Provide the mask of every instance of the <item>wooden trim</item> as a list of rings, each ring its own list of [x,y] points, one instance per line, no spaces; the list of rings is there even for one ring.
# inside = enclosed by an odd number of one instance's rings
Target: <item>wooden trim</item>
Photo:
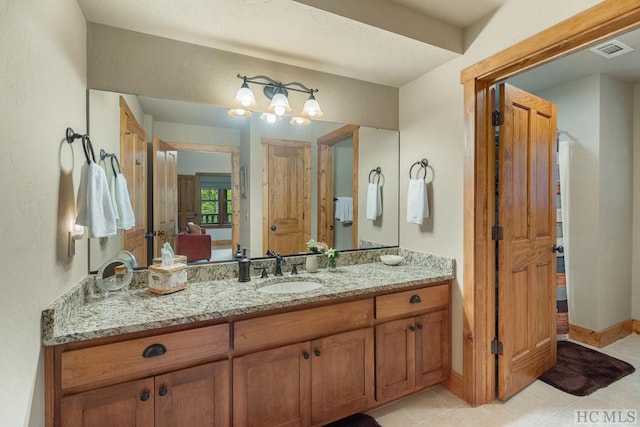
[[[358,211],[359,151],[359,125],[345,125],[329,133],[322,136],[317,139],[318,151],[318,192],[317,196],[318,200],[318,240],[326,242],[332,247],[333,238],[329,239],[326,235],[329,223],[333,221],[333,210],[331,207],[331,215],[327,215],[326,210],[321,208],[323,206],[333,206],[333,163],[334,159],[332,151],[329,148],[351,137],[353,144],[352,190],[353,206],[352,235],[352,244],[353,248],[358,248]],[[331,177],[322,177],[320,171],[331,168]],[[325,185],[332,188],[321,191]],[[327,162],[331,163],[330,168]]]
[[[640,20],[640,5],[637,0],[605,0],[597,5],[574,16],[473,65],[461,71],[461,83],[475,79],[495,81],[507,78],[540,65],[567,55],[581,49],[590,44],[637,27]]]
[[[640,334],[640,320],[633,320],[633,332],[637,334]]]
[[[495,326],[494,275],[494,247],[490,244],[492,185],[487,184],[492,177],[490,173],[493,161],[487,138],[491,108],[488,104],[489,90],[494,83],[578,50],[589,44],[636,27],[640,25],[640,3],[636,0],[605,0],[597,5],[471,66],[461,71],[461,81],[464,85],[464,108],[463,112],[465,140],[464,163],[464,229],[463,258],[465,275],[463,286],[463,365],[464,399],[474,406],[490,402],[495,398],[495,382],[494,357],[490,351],[490,344]]]
[[[359,125],[345,125],[333,131],[318,138],[318,144],[323,144],[334,145],[341,142],[346,139],[350,138],[353,134],[358,133]]]
[[[352,226],[352,248],[358,248],[358,230],[359,206],[358,202],[359,198],[358,196],[359,180],[359,126],[355,126],[352,132],[353,145],[352,186],[353,211]]]
[[[174,142],[167,142],[168,145],[172,147],[172,149],[179,151],[207,152],[228,153],[239,153],[239,147],[233,146],[220,146],[204,144],[197,144]]]
[[[56,393],[55,392],[56,389],[54,376],[57,371],[55,368],[55,348],[51,346],[44,347],[45,352],[44,356],[45,370],[45,427],[53,427],[55,424],[55,410],[56,406],[55,397]]]
[[[146,133],[143,128],[139,125],[135,116],[131,110],[123,96],[119,96],[119,104],[121,111],[121,133],[123,128],[127,128],[127,130],[133,130],[137,135],[142,136],[146,139]],[[122,120],[123,114],[131,118],[128,124],[128,128],[122,126]]]
[[[454,371],[451,371],[449,376],[442,384],[443,386],[460,399],[464,399],[464,385],[463,376]]]
[[[569,326],[569,337],[574,340],[600,348],[608,345],[633,333],[634,322],[639,322],[630,319],[614,325],[601,331],[596,331],[571,324]]]
[[[240,156],[239,151],[231,154],[232,174],[232,234],[231,245],[232,249],[237,247],[240,243]]]

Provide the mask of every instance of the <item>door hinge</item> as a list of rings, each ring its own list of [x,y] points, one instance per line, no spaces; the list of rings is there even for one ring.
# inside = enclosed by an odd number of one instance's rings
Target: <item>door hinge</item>
[[[498,111],[493,111],[492,114],[492,125],[495,126],[499,126],[504,124],[504,112]]]
[[[491,353],[494,354],[499,355],[503,355],[503,344],[502,342],[497,340],[497,338],[494,338],[491,343]]]
[[[492,228],[491,232],[492,236],[492,240],[496,241],[501,240],[503,240],[503,229],[502,227],[498,225],[494,225]]]

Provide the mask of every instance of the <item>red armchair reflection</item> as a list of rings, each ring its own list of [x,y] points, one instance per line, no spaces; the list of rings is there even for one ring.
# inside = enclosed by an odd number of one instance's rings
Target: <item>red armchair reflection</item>
[[[180,233],[177,237],[177,250],[176,253],[187,256],[187,262],[203,260],[208,261],[211,257],[211,235],[206,234],[206,230],[202,227],[201,234],[193,233]]]

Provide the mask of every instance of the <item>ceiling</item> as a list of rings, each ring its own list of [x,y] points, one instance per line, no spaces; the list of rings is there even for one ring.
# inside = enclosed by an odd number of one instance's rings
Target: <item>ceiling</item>
[[[395,87],[399,87],[463,53],[464,28],[493,12],[509,0],[197,0],[77,0],[87,21],[158,36],[338,75]]]
[[[227,0],[76,0],[88,21],[173,39],[259,58],[394,87],[399,87],[463,53],[464,28],[494,12],[509,0]],[[637,49],[629,54],[607,60],[587,50],[569,56],[510,79],[512,83],[526,90],[533,91],[598,72],[607,74],[634,83],[640,83],[640,30],[617,38]]]
[[[612,77],[634,84],[640,83],[640,29],[638,29],[596,44],[598,46],[613,40],[617,40],[635,49],[626,54],[607,59],[593,52],[588,48],[541,66],[509,79],[508,82],[520,88],[534,93],[538,90],[551,87],[597,73],[606,74]]]

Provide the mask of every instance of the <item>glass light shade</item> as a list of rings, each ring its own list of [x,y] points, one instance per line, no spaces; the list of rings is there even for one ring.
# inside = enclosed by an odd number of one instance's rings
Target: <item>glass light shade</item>
[[[312,93],[305,103],[302,111],[301,116],[307,118],[320,118],[324,116],[324,114],[322,111],[318,102]]]
[[[234,101],[232,102],[232,106],[238,108],[247,109],[255,107],[257,105],[256,101],[255,96],[250,88],[244,83],[239,89],[236,94]]]
[[[240,118],[244,118],[252,116],[252,112],[249,110],[241,108],[232,108],[228,110],[227,114],[232,117]]]
[[[269,112],[281,117],[282,116],[291,112],[291,108],[285,95],[281,93],[276,93],[273,97],[270,105],[268,109]]]
[[[268,123],[275,123],[281,120],[282,120],[282,116],[277,116],[276,114],[272,113],[262,113],[260,117],[262,120],[267,122]]]
[[[290,124],[296,126],[305,126],[310,124],[311,122],[308,118],[300,117],[292,117],[290,121]]]

